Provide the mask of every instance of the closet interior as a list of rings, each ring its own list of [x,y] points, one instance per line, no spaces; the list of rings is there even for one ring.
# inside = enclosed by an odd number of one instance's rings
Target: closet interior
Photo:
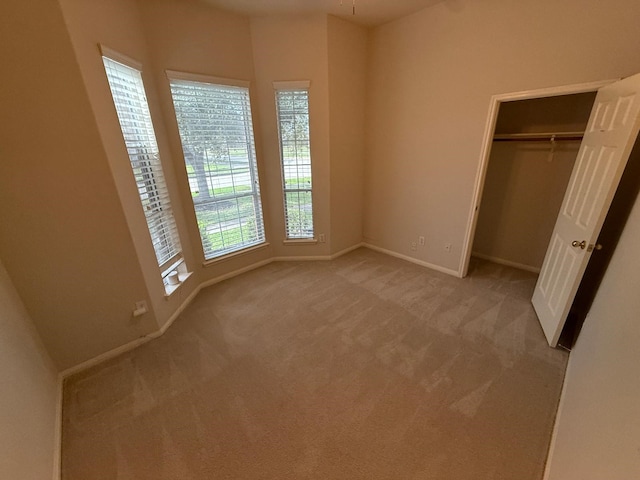
[[[572,171],[597,92],[585,93],[506,102],[501,103],[488,164],[473,245],[473,256],[534,272],[540,271]],[[597,241],[603,247],[592,255],[573,302],[559,341],[559,346],[570,350],[574,345],[633,206],[640,193],[640,138],[638,136]]]
[[[597,92],[568,95],[504,102],[500,105],[489,162],[487,169],[472,252],[477,257],[539,273],[572,171]]]

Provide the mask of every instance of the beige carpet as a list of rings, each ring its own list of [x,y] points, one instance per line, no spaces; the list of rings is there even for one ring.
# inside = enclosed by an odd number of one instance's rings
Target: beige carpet
[[[163,337],[120,357],[67,380],[64,391],[63,479],[67,480],[128,479],[357,479],[516,480],[541,479],[568,355],[547,346],[529,302],[536,277],[529,273],[474,260],[470,277],[460,280],[362,248],[331,262],[275,263],[203,290]]]

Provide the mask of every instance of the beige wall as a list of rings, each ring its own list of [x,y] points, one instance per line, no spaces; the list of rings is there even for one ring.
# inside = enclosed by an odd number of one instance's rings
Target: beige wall
[[[133,321],[131,315],[135,300],[147,299],[147,292],[136,253],[60,8],[56,1],[42,2],[1,2],[0,17],[5,19],[0,34],[0,55],[8,66],[0,78],[0,102],[3,120],[0,135],[2,158],[0,165],[0,255],[48,350],[59,368],[69,367],[135,339],[154,330],[156,326],[152,313]]]
[[[221,261],[205,267],[197,224],[193,209],[169,87],[165,70],[176,70],[222,77],[253,80],[253,69],[249,20],[243,17],[222,12],[209,7],[178,1],[116,0],[112,2],[96,2],[89,0],[60,0],[93,109],[134,243],[157,324],[156,329],[166,324],[181,305],[200,283],[242,268],[270,257],[270,249],[266,248]],[[97,44],[102,44],[143,64],[143,77],[165,174],[188,268],[194,275],[167,300],[164,290],[127,156]]]
[[[551,0],[536,2],[450,0],[373,30],[370,45],[364,235],[370,243],[452,270],[459,270],[468,219],[472,209],[472,198],[484,130],[491,96],[495,94],[621,77],[640,71],[640,58],[637,46],[637,18],[640,13],[640,4],[634,0],[617,0],[607,3],[596,0],[570,0],[559,3]],[[426,236],[426,247],[410,252],[410,243],[420,235]],[[443,248],[447,242],[453,244],[450,254]]]
[[[278,16],[251,18],[251,30],[259,115],[255,119],[263,141],[262,155],[263,167],[261,178],[265,203],[270,218],[269,239],[272,243],[275,256],[291,256],[328,255],[331,241],[330,226],[330,153],[327,19],[326,15],[311,15],[299,17]],[[328,243],[312,245],[283,245],[285,236],[280,158],[273,81],[309,80],[310,132],[313,182],[314,223],[316,237],[323,232],[326,236]]]
[[[640,387],[639,376],[640,354],[640,333],[638,312],[640,312],[640,272],[637,248],[640,243],[640,201],[637,199],[576,345],[570,357],[558,420],[556,441],[550,453],[549,480],[625,480],[640,477],[640,443]]]
[[[330,153],[331,253],[337,253],[362,242],[363,193],[365,160],[364,156],[366,83],[367,79],[367,30],[332,16],[328,16],[329,109],[330,113]]]
[[[57,372],[41,341],[30,318],[3,265],[0,261],[0,384],[2,388],[0,401],[0,479],[39,480],[57,478],[54,468],[57,463],[56,453],[57,435],[56,425],[57,409]]]
[[[330,159],[328,52],[327,16],[315,16],[255,19],[252,24],[248,18],[219,11],[206,6],[173,0],[96,2],[89,0],[60,0],[69,33],[106,159],[101,156],[102,166],[110,169],[117,193],[117,199],[135,248],[135,260],[131,264],[145,280],[136,286],[145,293],[137,298],[150,300],[151,312],[143,317],[146,328],[133,337],[122,336],[108,348],[73,341],[70,355],[81,349],[91,350],[90,354],[64,364],[70,366],[124,344],[165,324],[198,284],[276,256],[325,255],[331,253],[330,196]],[[273,246],[223,260],[205,267],[188,185],[169,87],[165,74],[168,69],[251,81],[259,165],[268,239]],[[138,198],[97,45],[102,44],[143,64],[143,76],[165,172],[188,266],[196,274],[173,296],[166,300]],[[311,79],[312,137],[316,231],[327,235],[327,244],[288,247],[283,245],[282,200],[272,81],[291,79]],[[349,125],[349,141],[345,142],[345,132],[335,130],[335,140],[345,147],[336,148],[337,170],[348,174],[361,172],[353,190],[346,192],[346,184],[336,180],[335,195],[340,224],[348,227],[339,234],[336,245],[350,246],[360,241],[364,90],[365,30],[336,21],[333,28],[335,41],[352,40],[352,45],[344,52],[336,52],[335,81],[354,81],[355,85],[336,84],[336,98],[340,101],[355,92],[348,102],[336,107],[358,126]],[[361,62],[355,74],[347,70],[347,62]],[[300,40],[292,50],[289,40],[292,35]],[[128,313],[133,302],[126,303]],[[349,208],[338,208],[344,202]],[[267,138],[263,145],[261,134]]]
[[[183,252],[188,266],[192,268],[195,261],[188,239],[183,233],[186,229],[179,196],[172,193],[177,191],[171,153],[168,148],[149,55],[136,2],[129,0],[115,0],[108,2],[101,2],[82,0],[60,0],[64,15],[97,125],[133,241],[150,302],[149,306],[156,323],[154,330],[165,324],[184,298],[198,285],[195,279],[190,279],[167,301],[164,287],[139,197],[137,186],[134,179],[103,65],[99,45],[105,46],[142,64],[145,87],[160,152],[165,178],[171,194],[172,205],[178,228],[181,233]]]

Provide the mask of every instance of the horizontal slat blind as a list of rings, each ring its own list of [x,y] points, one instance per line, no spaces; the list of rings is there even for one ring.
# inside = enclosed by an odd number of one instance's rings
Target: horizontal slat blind
[[[265,236],[257,170],[249,92],[248,88],[170,78],[170,84],[194,206],[201,237],[205,259],[211,259],[264,242]]]
[[[181,247],[160,160],[157,144],[142,80],[141,73],[137,70],[117,62],[107,57],[103,57],[103,61],[130,161],[158,263],[161,269],[181,254]]]
[[[276,98],[279,132],[284,195],[286,236],[290,239],[314,238],[312,192],[312,179],[310,145],[308,89],[292,89],[290,90],[276,90]]]

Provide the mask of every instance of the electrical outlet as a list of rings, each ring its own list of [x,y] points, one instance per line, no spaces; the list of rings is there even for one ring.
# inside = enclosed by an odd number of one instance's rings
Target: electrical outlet
[[[321,243],[325,243],[326,241],[325,233],[324,235],[323,233],[318,235],[320,244]]]
[[[425,238],[424,236],[420,236],[419,239],[419,245],[421,246],[425,246]]]
[[[416,242],[412,242],[411,245],[411,249],[412,251],[416,251],[417,249],[417,244]]]
[[[444,250],[447,252],[451,252],[452,244],[450,243],[446,243],[444,246]]]
[[[148,312],[146,301],[142,300],[135,303],[133,312],[133,316],[136,317],[140,316]]]

